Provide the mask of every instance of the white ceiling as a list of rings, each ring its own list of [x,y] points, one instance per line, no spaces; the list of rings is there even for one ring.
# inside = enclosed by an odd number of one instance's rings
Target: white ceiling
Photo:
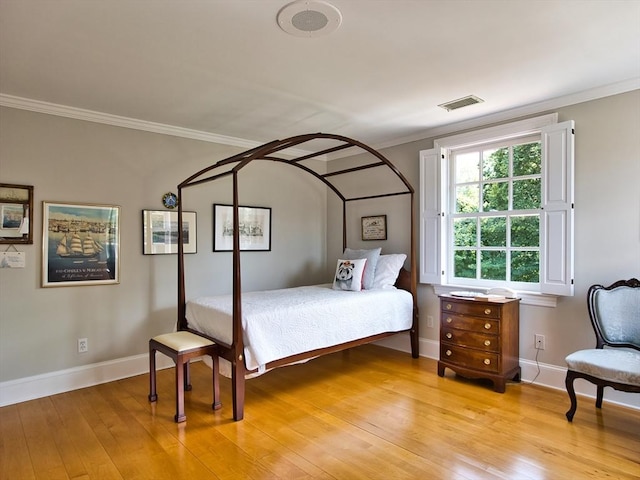
[[[341,134],[378,147],[429,136],[454,124],[470,125],[480,117],[499,119],[640,88],[640,0],[331,0],[343,16],[341,28],[326,37],[305,38],[288,35],[276,24],[276,14],[289,0],[0,0],[0,104],[20,107],[33,100],[53,104],[59,113],[81,109],[185,129],[260,143],[301,133],[321,132]],[[436,105],[473,94],[486,102],[448,113]]]

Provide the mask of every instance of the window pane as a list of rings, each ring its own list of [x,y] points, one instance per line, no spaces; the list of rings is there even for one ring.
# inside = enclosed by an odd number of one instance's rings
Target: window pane
[[[506,246],[506,217],[491,217],[489,218],[483,218],[480,220],[481,236],[481,246]]]
[[[479,189],[478,185],[465,185],[456,187],[456,213],[464,213],[479,212]]]
[[[517,210],[534,209],[539,209],[541,206],[541,181],[540,177],[535,179],[518,180],[513,182],[513,208]]]
[[[508,182],[500,182],[496,183],[483,184],[483,211],[487,212],[490,211],[507,211],[509,203],[508,200],[509,190],[509,186]]]
[[[454,246],[476,246],[477,242],[477,222],[475,218],[461,218],[457,219],[454,219]]]
[[[460,154],[455,155],[455,183],[460,183],[475,182],[479,180],[479,151]]]
[[[518,145],[513,147],[513,175],[516,176],[541,174],[541,146],[540,142],[528,143],[530,144]]]
[[[476,278],[476,251],[464,250],[456,250],[454,254],[454,276],[462,278]]]
[[[487,150],[483,151],[483,179],[492,179],[505,178],[509,176],[509,149],[505,147],[503,148]]]
[[[539,251],[512,251],[511,279],[512,281],[536,283],[539,282]]]
[[[511,216],[511,247],[535,247],[539,246],[539,215],[530,215],[526,216]]]
[[[498,280],[506,280],[506,251],[481,251],[481,279]]]

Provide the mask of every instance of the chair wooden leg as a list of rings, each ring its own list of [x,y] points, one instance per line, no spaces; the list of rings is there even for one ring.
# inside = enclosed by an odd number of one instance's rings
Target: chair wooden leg
[[[569,372],[568,370],[565,382],[566,389],[570,399],[571,403],[570,409],[566,412],[566,416],[568,421],[571,423],[577,408],[577,400],[573,383],[575,378],[570,370]]]
[[[156,349],[150,348],[149,356],[150,362],[149,379],[150,377],[150,392],[148,398],[151,403],[157,401],[156,378]]]
[[[180,423],[186,421],[186,416],[184,412],[184,394],[185,376],[184,378],[185,370],[185,366],[182,359],[179,354],[176,363],[176,414],[174,418],[176,423]]]
[[[603,396],[604,390],[604,386],[597,386],[596,406],[598,408],[602,408]]]

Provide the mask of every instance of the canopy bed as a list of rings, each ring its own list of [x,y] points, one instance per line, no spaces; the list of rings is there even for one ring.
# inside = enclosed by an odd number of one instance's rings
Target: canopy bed
[[[244,413],[245,379],[273,368],[287,365],[374,341],[401,332],[409,332],[412,357],[418,358],[418,319],[414,222],[414,189],[398,169],[382,154],[362,143],[340,135],[317,133],[276,140],[222,160],[192,175],[178,185],[178,330],[187,330],[215,341],[220,358],[230,362],[234,420],[242,420]],[[359,268],[364,287],[342,289],[338,275],[333,284],[312,286],[263,292],[243,292],[242,287],[239,217],[239,173],[253,161],[267,161],[283,163],[302,170],[325,184],[342,202],[342,253],[338,267]],[[232,294],[186,300],[185,263],[183,245],[182,211],[185,190],[224,179],[232,180],[233,237],[232,258]],[[347,248],[347,204],[394,196],[406,196],[410,244],[408,253],[380,255],[380,249],[354,250]],[[325,173],[314,170],[309,161],[324,159],[327,155],[347,149],[366,156],[366,160],[356,166]],[[339,183],[352,176],[375,171],[376,178],[390,176],[393,180],[385,180],[378,193],[349,196]],[[403,263],[408,256],[410,270],[404,270]],[[305,152],[293,158],[291,152]]]

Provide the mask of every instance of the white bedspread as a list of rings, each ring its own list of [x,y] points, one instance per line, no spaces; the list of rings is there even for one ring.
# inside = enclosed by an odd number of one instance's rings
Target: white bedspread
[[[367,290],[356,292],[332,290],[331,284],[268,291],[242,293],[242,309],[246,365],[249,370],[258,369],[262,372],[267,363],[296,354],[343,343],[380,333],[401,331],[411,328],[413,303],[411,293],[401,289]],[[190,327],[228,344],[232,343],[232,295],[197,298],[186,303],[186,317]]]

